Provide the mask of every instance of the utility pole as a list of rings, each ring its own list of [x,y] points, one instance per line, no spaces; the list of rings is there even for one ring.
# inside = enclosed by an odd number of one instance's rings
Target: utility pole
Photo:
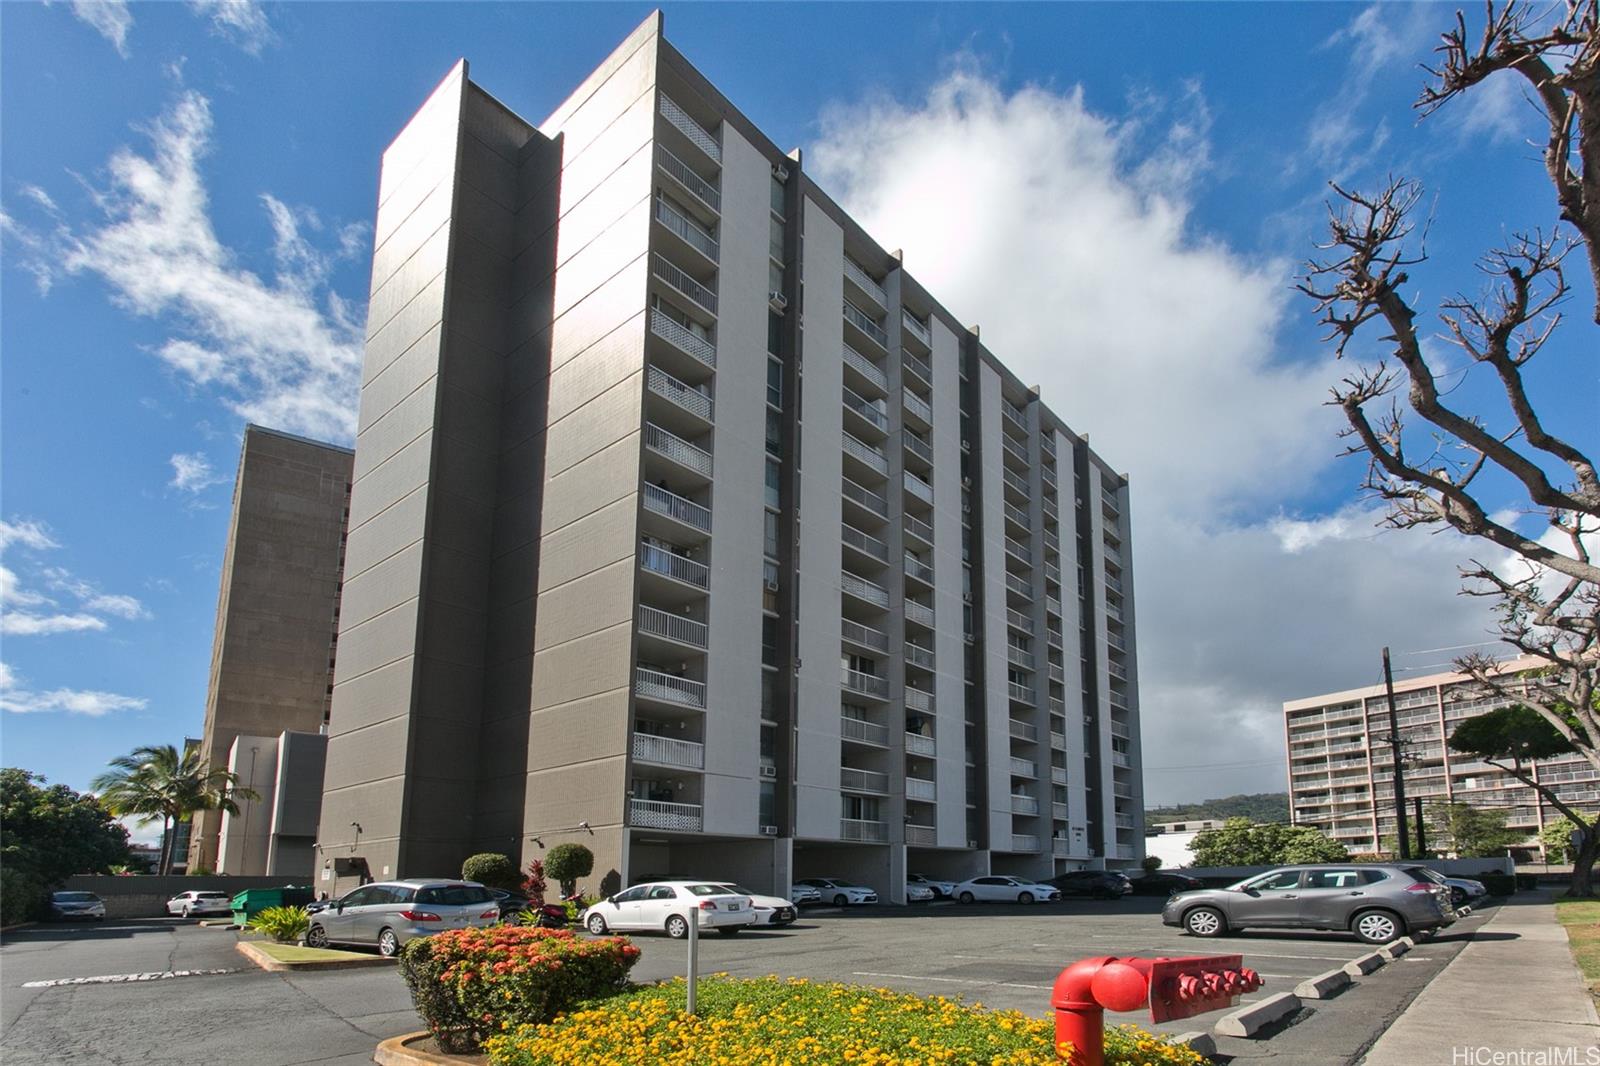
[[[1423,806],[1422,796],[1414,797],[1416,826],[1416,841],[1418,858],[1425,858],[1427,851],[1424,823]]]
[[[1394,792],[1399,859],[1408,861],[1411,857],[1408,839],[1408,818],[1403,781],[1402,740],[1399,730],[1393,686],[1389,649],[1386,645],[1382,650],[1382,662],[1389,718],[1389,739],[1392,755]]]

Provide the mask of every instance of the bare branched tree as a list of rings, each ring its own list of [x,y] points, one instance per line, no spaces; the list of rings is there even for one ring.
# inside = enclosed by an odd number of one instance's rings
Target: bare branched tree
[[[1408,284],[1408,273],[1426,261],[1426,226],[1417,225],[1424,189],[1415,181],[1392,177],[1375,195],[1333,186],[1328,238],[1298,286],[1312,301],[1339,358],[1371,325],[1391,356],[1352,371],[1330,393],[1347,420],[1345,453],[1368,459],[1363,491],[1388,504],[1383,523],[1395,529],[1444,526],[1503,550],[1506,559],[1463,567],[1466,594],[1493,598],[1501,638],[1539,668],[1511,670],[1489,657],[1462,658],[1457,665],[1482,687],[1533,709],[1560,737],[1564,750],[1578,752],[1600,772],[1600,695],[1600,564],[1591,553],[1600,539],[1600,478],[1577,438],[1600,422],[1593,405],[1569,433],[1552,426],[1537,411],[1525,383],[1535,358],[1557,332],[1570,289],[1567,259],[1584,258],[1596,293],[1593,321],[1600,324],[1600,24],[1596,0],[1572,0],[1563,7],[1533,9],[1514,0],[1498,7],[1489,0],[1481,36],[1472,39],[1461,13],[1443,39],[1416,108],[1426,117],[1491,77],[1520,77],[1548,129],[1541,131],[1545,167],[1556,197],[1551,228],[1515,234],[1476,263],[1486,282],[1481,293],[1447,298],[1435,307],[1443,339],[1495,374],[1505,405],[1489,413],[1464,410],[1440,384],[1425,355],[1419,316],[1426,312]],[[1484,753],[1582,826],[1584,839],[1574,879],[1574,892],[1589,894],[1589,868],[1600,853],[1600,816],[1576,812],[1550,785],[1538,783],[1516,750]],[[1525,523],[1486,504],[1481,477],[1498,491],[1507,478],[1527,495],[1522,517],[1539,515],[1545,527],[1529,534]]]

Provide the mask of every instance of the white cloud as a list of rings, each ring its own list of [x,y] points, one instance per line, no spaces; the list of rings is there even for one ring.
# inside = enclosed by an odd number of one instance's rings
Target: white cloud
[[[64,613],[41,615],[29,611],[7,610],[0,616],[0,634],[11,636],[39,636],[88,631],[103,631],[109,627],[103,618],[85,613]]]
[[[129,620],[134,620],[149,617],[149,613],[136,597],[124,594],[101,594],[90,597],[83,605],[85,610],[114,616]]]
[[[178,453],[170,456],[170,463],[173,469],[173,477],[169,483],[170,487],[193,493],[198,493],[222,480],[215,474],[208,458],[201,453]]]
[[[1513,72],[1504,72],[1486,79],[1475,87],[1470,97],[1456,111],[1462,132],[1466,135],[1482,135],[1493,141],[1522,141],[1531,134],[1537,135],[1546,122],[1543,113],[1528,98],[1525,79]]]
[[[46,550],[59,547],[58,543],[50,536],[48,529],[43,523],[30,519],[18,519],[8,522],[0,519],[0,552],[14,544],[38,550]]]
[[[58,712],[95,717],[101,717],[114,712],[128,710],[141,710],[148,705],[148,700],[93,690],[77,690],[62,688],[41,692],[20,687],[21,681],[8,666],[0,664],[0,711],[22,714]]]
[[[191,6],[197,15],[209,16],[214,30],[249,54],[257,55],[265,45],[273,41],[275,36],[261,6],[253,0],[191,0]]]
[[[126,58],[129,54],[126,42],[127,35],[133,24],[133,19],[126,0],[72,0],[72,12],[75,17],[91,27],[111,43],[122,57]]]
[[[63,567],[35,567],[34,578],[53,591],[67,594],[79,601],[76,609],[59,609],[57,600],[23,584],[17,574],[8,567],[0,566],[0,634],[12,636],[41,636],[76,632],[103,631],[108,628],[106,616],[135,620],[151,616],[137,598],[128,595],[103,593],[91,582],[81,579]],[[0,521],[0,552],[13,544],[41,551],[60,548],[43,523],[33,520],[14,520],[9,522]]]

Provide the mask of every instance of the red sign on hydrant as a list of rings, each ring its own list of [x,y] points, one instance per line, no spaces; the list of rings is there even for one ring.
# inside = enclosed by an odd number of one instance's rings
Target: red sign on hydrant
[[[1075,1066],[1104,1066],[1104,1011],[1133,1012],[1148,1004],[1153,1023],[1173,1020],[1234,1006],[1241,995],[1263,987],[1264,981],[1255,971],[1243,967],[1241,955],[1149,959],[1104,957],[1081,960],[1063,970],[1053,985],[1051,1003],[1056,1012],[1056,1046],[1059,1057]]]

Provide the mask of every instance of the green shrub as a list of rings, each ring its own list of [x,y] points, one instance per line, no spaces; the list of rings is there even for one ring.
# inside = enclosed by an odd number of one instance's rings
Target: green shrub
[[[680,980],[636,990],[598,1004],[588,1004],[549,1023],[518,1025],[489,1037],[485,1046],[491,1066],[581,1066],[593,1063],[863,1063],[906,1062],[972,1064],[1004,1063],[1008,1066],[1061,1066],[1054,1044],[1054,1020],[1029,1018],[1019,1012],[971,1008],[941,996],[923,997],[868,987],[775,978],[743,979],[720,977],[699,982],[696,1016],[684,1015],[686,985]],[[1196,1053],[1132,1026],[1118,1026],[1105,1031],[1105,1062],[1110,1066],[1202,1066],[1205,1060]]]
[[[249,919],[249,928],[268,936],[280,943],[295,943],[304,935],[309,926],[309,917],[301,907],[279,906],[262,909]]]
[[[566,919],[569,925],[576,926],[583,911],[600,901],[600,896],[586,894],[576,899],[566,899],[562,901],[566,914]]]
[[[574,891],[576,881],[592,873],[594,857],[590,849],[581,844],[565,843],[551,848],[545,858],[544,872],[547,877],[555,880],[560,884],[563,897],[571,895]]]
[[[42,912],[46,895],[45,887],[37,879],[22,871],[7,867],[0,869],[0,925],[10,925],[34,919]]]
[[[489,887],[516,892],[522,887],[523,876],[514,862],[502,853],[480,853],[468,857],[463,864],[461,875],[464,880],[477,882]]]
[[[639,950],[622,937],[579,939],[570,931],[500,925],[492,927],[455,930],[411,940],[400,950],[399,967],[417,1010],[444,1051],[469,1052],[504,1025],[513,1026],[546,1022],[579,1002],[613,994],[626,986],[627,974],[639,956]]]

